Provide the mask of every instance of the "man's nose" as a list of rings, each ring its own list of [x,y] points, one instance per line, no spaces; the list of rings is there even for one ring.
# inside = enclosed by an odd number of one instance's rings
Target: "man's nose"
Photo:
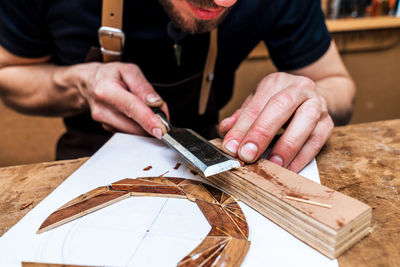
[[[219,6],[226,7],[230,7],[235,4],[237,0],[214,0],[215,4]]]

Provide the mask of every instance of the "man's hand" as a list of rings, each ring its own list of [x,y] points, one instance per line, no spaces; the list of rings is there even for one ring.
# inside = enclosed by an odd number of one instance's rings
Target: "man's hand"
[[[331,134],[334,124],[328,113],[327,103],[322,96],[318,93],[316,84],[310,78],[283,73],[274,73],[263,79],[254,93],[248,97],[240,109],[235,112],[232,116],[222,121],[220,125],[220,132],[225,135],[223,142],[224,149],[229,153],[249,163],[256,161],[266,149],[274,137],[286,122],[289,122],[285,131],[273,147],[269,157],[270,161],[296,172],[300,171],[320,150]]]
[[[95,63],[89,63],[87,64],[81,64],[67,70],[62,70],[59,75],[55,74],[55,80],[57,84],[63,84],[65,80],[64,77],[69,76],[68,72],[80,72],[86,76],[82,78],[85,82],[77,85],[78,90],[89,105],[92,117],[96,121],[102,123],[105,129],[111,131],[117,131],[139,135],[143,135],[150,134],[160,139],[166,131],[165,127],[156,114],[154,114],[149,106],[159,106],[168,115],[167,106],[144,76],[139,67],[133,64],[121,63],[109,63],[105,64]]]
[[[82,113],[90,109],[93,119],[102,123],[104,128],[111,131],[118,131],[140,135],[150,134],[160,139],[166,130],[158,116],[154,114],[149,106],[158,106],[168,115],[167,106],[146,79],[137,65],[122,63],[86,63],[69,66],[55,66],[50,63],[51,56],[31,59],[17,56],[9,52],[0,46],[0,96],[6,105],[18,111],[25,113],[46,116],[60,116],[67,117]]]

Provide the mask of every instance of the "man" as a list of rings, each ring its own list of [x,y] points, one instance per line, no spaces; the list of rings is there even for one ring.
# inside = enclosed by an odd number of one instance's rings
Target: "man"
[[[264,39],[275,65],[282,71],[265,77],[254,91],[234,114],[220,123],[219,130],[224,135],[223,146],[227,152],[247,162],[254,162],[264,151],[282,126],[286,126],[286,130],[273,147],[269,157],[272,162],[298,172],[317,154],[329,137],[334,124],[348,123],[351,113],[355,87],[328,34],[318,0],[158,0],[125,0],[123,29],[127,37],[123,57],[124,63],[83,63],[91,47],[98,46],[97,31],[100,25],[101,1],[48,1],[40,0],[12,1],[0,0],[0,91],[3,101],[9,106],[21,112],[40,115],[63,116],[68,130],[58,144],[58,158],[85,156],[94,152],[111,136],[102,129],[141,135],[150,134],[160,139],[167,129],[147,105],[165,100],[162,109],[169,114],[174,126],[193,128],[208,138],[213,137],[213,130],[218,118],[216,113],[231,97],[234,71],[258,42]],[[198,115],[198,102],[201,79],[208,48],[209,32],[218,26],[218,55],[210,98],[205,115]],[[181,41],[181,64],[178,64],[172,48],[175,41],[168,33],[167,26],[171,20],[173,27],[188,33]]]

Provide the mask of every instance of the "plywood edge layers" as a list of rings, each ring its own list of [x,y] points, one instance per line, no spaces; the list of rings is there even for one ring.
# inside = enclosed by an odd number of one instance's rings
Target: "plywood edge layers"
[[[327,226],[319,221],[307,216],[302,212],[283,201],[279,198],[267,192],[261,190],[257,190],[257,187],[246,188],[246,192],[253,192],[252,197],[248,199],[250,201],[254,200],[261,203],[267,207],[279,214],[283,212],[291,214],[300,221],[296,223],[304,223],[307,225],[312,225],[312,229],[318,229],[323,233],[329,236],[334,236],[338,233],[335,230]],[[240,190],[236,190],[237,185],[240,181],[231,180],[232,183],[231,190],[234,190],[238,193],[236,193],[240,199],[247,198],[247,194],[243,195]],[[222,182],[223,189],[225,189],[225,186],[231,186],[223,181],[226,179],[217,175],[212,177],[218,179]],[[254,195],[259,195],[258,199],[253,198]]]
[[[334,258],[356,242],[364,236],[369,233],[369,228],[371,216],[371,208],[367,208],[356,217],[337,230],[330,227],[311,217],[277,197],[263,190],[256,185],[231,172],[229,175],[224,174],[208,177],[207,180],[225,190],[229,193],[234,195],[260,213],[296,237],[330,258]]]
[[[372,209],[370,209],[359,215],[356,219],[342,227],[341,229],[337,231],[337,238],[340,239],[341,239],[350,234],[356,229],[360,227],[360,225],[365,225],[363,224],[367,223],[371,224],[372,214]]]
[[[268,208],[268,206],[245,196],[241,195],[240,192],[231,188],[226,188],[224,183],[217,180],[208,180],[217,186],[225,189],[232,194],[235,195],[242,201],[267,218],[285,230],[293,235],[300,240],[309,245],[323,254],[332,259],[334,258],[334,252],[335,234],[327,235],[322,234],[321,230],[316,227],[313,227],[308,224],[303,222],[295,217],[289,219],[296,222],[289,222],[289,220],[283,218],[289,215],[286,211],[275,211],[272,209]],[[307,227],[307,230],[303,229]]]

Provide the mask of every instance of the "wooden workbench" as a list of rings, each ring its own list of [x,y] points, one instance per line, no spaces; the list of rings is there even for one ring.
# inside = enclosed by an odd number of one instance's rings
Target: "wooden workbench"
[[[400,258],[400,120],[392,120],[371,123],[345,126],[336,128],[331,138],[317,158],[321,181],[325,185],[362,201],[373,207],[372,233],[338,258],[340,266],[399,266]],[[0,168],[0,237],[28,212],[85,162],[87,158],[80,159]]]

